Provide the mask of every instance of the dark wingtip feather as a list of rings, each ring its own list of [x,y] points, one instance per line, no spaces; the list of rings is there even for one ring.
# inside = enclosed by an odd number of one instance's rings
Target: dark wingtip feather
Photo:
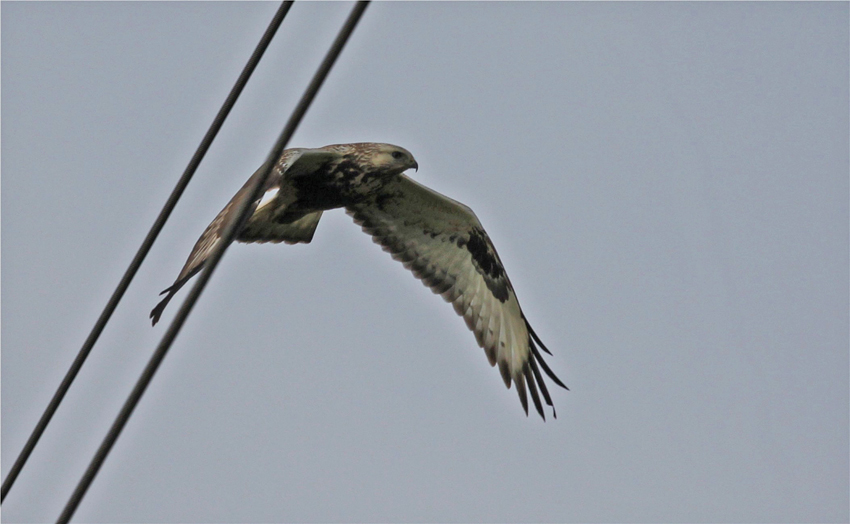
[[[537,411],[545,422],[545,416],[538,392],[536,384],[531,372],[529,363],[527,361],[523,368],[523,372],[534,404]]]
[[[545,362],[537,349],[535,345],[531,344],[530,346],[534,355],[541,366],[547,375],[558,385],[566,390],[570,390],[554,373]]]
[[[152,326],[154,326],[158,321],[165,308],[173,296],[196,274],[201,271],[205,264],[202,263],[194,268],[187,274],[183,276],[178,276],[178,279],[169,287],[162,291],[159,295],[167,294],[153,309],[149,316],[152,320]]]
[[[551,351],[545,346],[529,324],[527,320],[523,316],[523,319],[530,334],[537,343],[547,354],[552,355]]]
[[[548,389],[544,381],[534,358],[529,358],[529,366],[535,378],[537,383],[539,383],[540,389],[545,401],[553,410],[553,417],[557,418],[554,404],[548,391]]]
[[[149,316],[152,321],[152,326],[155,326],[159,320],[165,308],[170,300],[173,296],[173,293],[169,293],[166,297],[161,300],[152,310]]]
[[[516,385],[516,389],[526,416],[528,416],[528,402],[526,392],[525,382],[523,376],[519,374],[513,377],[514,382]]]

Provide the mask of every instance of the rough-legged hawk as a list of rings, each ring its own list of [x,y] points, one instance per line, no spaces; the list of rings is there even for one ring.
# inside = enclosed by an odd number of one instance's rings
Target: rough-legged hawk
[[[426,285],[453,305],[456,312],[462,316],[492,365],[497,365],[508,389],[514,383],[524,410],[528,414],[527,387],[539,414],[545,419],[538,389],[548,405],[554,407],[539,368],[559,386],[566,388],[543,360],[537,346],[549,353],[524,317],[509,279],[491,241],[471,209],[417,183],[401,173],[418,165],[409,151],[397,146],[377,143],[357,143],[326,146],[315,149],[294,148],[286,150],[274,166],[261,198],[254,203],[251,215],[237,236],[239,242],[310,243],[323,211],[343,207],[363,230]],[[229,222],[238,203],[248,197],[249,184],[262,173],[260,168],[236,194],[201,235],[175,282],[162,293],[167,295],[151,312],[152,323],[156,324],[170,299],[203,265],[220,240],[220,234]]]

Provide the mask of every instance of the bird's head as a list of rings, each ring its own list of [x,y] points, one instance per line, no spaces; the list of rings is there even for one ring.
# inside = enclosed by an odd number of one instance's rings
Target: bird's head
[[[389,144],[374,144],[375,147],[371,150],[369,161],[374,167],[387,174],[393,175],[397,175],[408,169],[412,168],[418,170],[418,164],[411,153],[405,149],[401,147]]]

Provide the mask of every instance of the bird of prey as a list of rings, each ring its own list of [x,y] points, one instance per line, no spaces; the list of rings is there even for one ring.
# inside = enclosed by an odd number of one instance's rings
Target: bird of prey
[[[323,211],[342,207],[364,231],[435,293],[440,294],[466,322],[493,367],[497,364],[506,386],[515,385],[523,408],[528,415],[527,388],[540,416],[545,420],[540,394],[556,416],[553,403],[540,369],[559,386],[568,389],[546,364],[537,346],[551,355],[527,321],[494,246],[471,209],[416,182],[401,173],[418,165],[411,153],[404,148],[383,143],[355,143],[332,145],[313,149],[299,148],[287,149],[275,163],[261,197],[252,204],[251,214],[238,233],[235,240],[246,243],[310,243]],[[161,293],[167,296],[151,311],[152,324],[156,324],[168,302],[179,289],[200,270],[221,239],[221,234],[240,202],[249,197],[248,191],[254,179],[261,176],[264,165],[243,186],[203,232],[174,283]]]

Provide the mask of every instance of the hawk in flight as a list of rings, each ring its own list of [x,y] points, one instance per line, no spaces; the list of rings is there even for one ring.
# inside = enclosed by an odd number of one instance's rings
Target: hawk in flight
[[[325,146],[314,149],[299,148],[287,149],[276,162],[259,199],[252,204],[252,212],[236,237],[239,242],[310,243],[323,211],[341,207],[379,244],[426,285],[450,303],[474,333],[477,343],[484,349],[491,366],[497,365],[507,388],[514,384],[524,410],[528,413],[527,389],[540,416],[545,417],[539,394],[554,411],[554,406],[540,370],[559,386],[567,388],[544,361],[537,346],[551,355],[526,320],[509,279],[491,241],[471,209],[420,184],[401,173],[408,169],[418,169],[418,165],[410,152],[398,146],[378,143],[356,143]],[[161,293],[167,295],[151,312],[152,324],[156,324],[168,302],[181,287],[200,270],[221,239],[220,234],[232,219],[238,203],[247,198],[253,179],[261,177],[264,165],[243,186],[203,232],[174,283]]]

